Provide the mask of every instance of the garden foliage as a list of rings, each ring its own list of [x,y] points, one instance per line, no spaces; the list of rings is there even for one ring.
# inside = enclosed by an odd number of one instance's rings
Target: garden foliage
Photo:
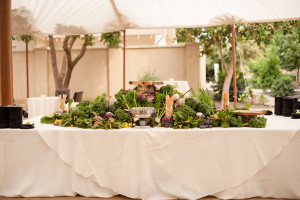
[[[273,41],[273,45],[276,46],[276,52],[278,56],[280,63],[281,68],[290,71],[297,69],[297,81],[300,82],[299,78],[300,58],[300,27],[293,32],[294,33],[288,34],[278,33],[274,39]]]
[[[274,96],[279,97],[283,97],[287,96],[295,94],[294,93],[294,89],[295,89],[293,85],[292,84],[292,79],[290,77],[286,76],[281,76],[281,77],[275,80],[274,81],[271,87],[271,94]]]
[[[253,74],[253,77],[252,82],[255,86],[260,87],[265,90],[266,89],[271,89],[271,94],[275,96],[288,96],[293,94],[294,92],[294,88],[292,84],[292,80],[288,75],[284,74],[280,71],[280,61],[278,56],[277,55],[276,50],[274,46],[270,47],[272,48],[267,49],[266,53],[266,57],[263,59],[257,60],[253,60],[249,62],[249,66]]]

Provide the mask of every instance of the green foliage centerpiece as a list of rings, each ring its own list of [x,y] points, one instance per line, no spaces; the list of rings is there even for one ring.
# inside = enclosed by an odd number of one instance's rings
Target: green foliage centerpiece
[[[91,101],[87,100],[78,103],[75,107],[71,107],[73,100],[69,100],[68,110],[59,111],[50,116],[45,116],[41,118],[41,123],[46,123],[66,127],[73,127],[99,129],[116,129],[128,127],[132,127],[132,119],[128,111],[130,108],[141,107],[150,107],[155,108],[155,119],[153,118],[155,126],[178,129],[201,128],[224,127],[222,128],[235,127],[242,127],[247,126],[257,128],[262,128],[266,126],[266,118],[256,118],[244,123],[242,117],[232,109],[224,110],[216,108],[214,103],[208,90],[200,89],[192,91],[191,97],[187,97],[184,103],[172,97],[181,94],[177,94],[172,85],[166,85],[157,90],[153,93],[144,93],[138,90],[138,88],[126,90],[122,89],[114,96],[116,100],[112,105],[108,105],[108,100],[105,93]],[[166,115],[166,98],[168,95],[172,101],[172,114]],[[244,108],[239,108],[242,110],[249,110],[251,104],[247,104]]]

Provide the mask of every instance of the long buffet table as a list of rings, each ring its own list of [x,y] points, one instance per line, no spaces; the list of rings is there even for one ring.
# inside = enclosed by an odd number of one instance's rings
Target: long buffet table
[[[36,124],[36,128],[31,130],[11,129],[0,129],[0,196],[11,197],[21,196],[32,197],[73,196],[77,194],[90,197],[108,197],[120,194],[133,198],[152,199],[195,199],[210,195],[225,199],[234,199],[249,198],[257,196],[279,198],[300,199],[300,125],[299,120],[274,116],[268,116],[267,128],[263,129],[243,128],[227,128],[176,130],[164,128],[129,128],[118,130],[101,130],[81,129],[74,127],[59,127],[39,123],[39,117],[28,120]]]

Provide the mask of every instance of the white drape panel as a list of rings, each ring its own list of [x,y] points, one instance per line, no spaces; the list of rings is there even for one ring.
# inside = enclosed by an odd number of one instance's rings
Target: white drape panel
[[[209,195],[216,195],[223,198],[233,198],[261,196],[288,198],[300,198],[300,191],[296,188],[300,188],[300,159],[298,158],[300,127],[297,121],[282,117],[269,117],[268,127],[264,129],[242,128],[231,128],[227,129],[219,128],[202,130],[198,129],[182,130],[164,129],[166,128],[140,129],[102,130],[56,127],[52,125],[41,125],[36,121],[31,121],[37,124],[37,131],[47,146],[54,151],[63,162],[68,164],[77,174],[93,182],[97,183],[100,188],[108,188],[117,193],[134,198],[153,199],[166,199],[175,198],[194,199]],[[292,142],[294,150],[284,154],[285,155],[273,168],[267,169],[285,150]]]
[[[19,130],[1,129],[0,134],[0,196],[13,197],[19,196],[30,197],[74,196],[77,194],[88,197],[109,197],[118,194],[109,189],[101,187],[96,183],[75,173],[73,167],[65,163],[59,158],[58,154],[49,148],[41,138],[36,130]],[[300,161],[299,157],[300,147],[300,134],[298,133],[289,143],[278,156],[277,156],[264,168],[251,178],[238,186],[212,195],[224,199],[241,199],[259,196],[264,197],[272,197],[290,199],[299,199],[300,193],[299,188],[300,176],[299,178]],[[129,179],[127,183],[132,183]],[[174,197],[169,194],[169,198]]]
[[[90,196],[109,197],[117,194],[109,189],[99,187],[96,183],[89,179],[84,178],[78,174],[75,173],[72,167],[63,162],[54,151],[49,148],[38,134],[37,130],[4,129],[0,129],[0,196],[11,197],[23,196],[24,197],[39,197],[70,196],[74,196],[78,194],[89,197]]]
[[[300,124],[288,117],[269,117],[267,129],[231,128],[227,129],[217,128],[206,130],[195,129],[185,130],[175,130],[162,128],[148,129],[128,129],[106,131],[102,130],[87,130],[76,128],[65,128],[39,124],[39,118],[29,120],[37,125],[37,129],[32,130],[0,129],[0,196],[24,196],[28,197],[45,196],[72,196],[78,194],[86,196],[106,197],[121,194],[131,197],[147,199],[168,199],[175,198],[194,199],[209,195],[214,195],[224,199],[243,198],[249,198],[257,196],[294,199],[300,198],[300,160],[299,156],[300,148]]]

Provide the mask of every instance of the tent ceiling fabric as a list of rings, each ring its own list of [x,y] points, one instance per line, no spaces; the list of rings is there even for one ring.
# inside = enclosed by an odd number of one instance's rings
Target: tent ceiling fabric
[[[108,32],[127,29],[170,28],[189,27],[203,27],[227,24],[240,23],[268,22],[300,19],[300,0],[206,0],[12,0],[12,9],[16,12],[11,15],[17,22],[13,23],[13,34],[22,34],[26,33],[41,34],[66,35]],[[32,24],[30,27],[26,23]],[[28,19],[24,18],[25,15]]]

